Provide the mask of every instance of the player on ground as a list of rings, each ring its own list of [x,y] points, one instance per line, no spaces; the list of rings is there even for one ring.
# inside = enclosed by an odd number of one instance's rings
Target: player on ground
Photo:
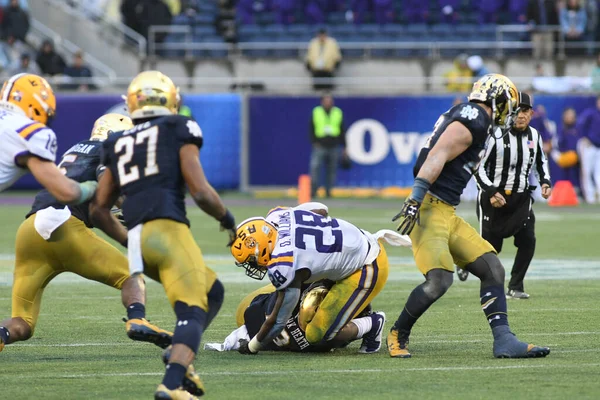
[[[493,352],[495,357],[504,358],[545,357],[551,350],[546,347],[539,347],[519,341],[509,328],[504,283],[505,271],[492,246],[479,235],[475,229],[455,214],[455,207],[460,203],[460,196],[485,152],[485,145],[493,131],[493,124],[499,124],[504,130],[510,127],[517,103],[518,92],[513,83],[503,75],[491,74],[483,77],[475,83],[466,103],[454,106],[439,118],[429,141],[421,151],[415,167],[415,182],[411,194],[406,200],[400,213],[394,217],[393,221],[399,219],[398,230],[403,234],[409,234],[413,243],[413,253],[417,266],[426,278],[425,282],[414,289],[398,319],[394,324],[387,338],[388,351],[392,357],[407,358],[411,356],[407,346],[411,329],[421,315],[448,290],[453,282],[454,263],[481,279],[480,301],[494,337]]]
[[[39,313],[43,291],[49,282],[62,272],[72,272],[83,277],[120,289],[136,283],[139,276],[133,277],[129,275],[127,258],[118,250],[93,232],[88,212],[89,203],[66,207],[60,204],[46,189],[37,194],[31,210],[17,232],[16,247],[16,258],[12,296],[12,318],[0,323],[0,352],[6,344],[27,340],[33,335]],[[103,141],[113,132],[131,128],[132,124],[130,118],[115,114],[101,116],[95,123],[90,139],[80,142],[66,152],[59,166],[66,176],[78,182],[95,180],[103,170],[100,164],[100,153]],[[171,334],[148,323],[145,319],[144,298],[124,297],[123,302],[128,311],[127,332],[132,339],[152,342],[163,348],[171,344]]]
[[[250,218],[238,226],[236,239],[230,250],[238,266],[245,268],[247,275],[256,279],[262,279],[267,273],[278,294],[273,310],[251,342],[243,342],[239,350],[242,354],[254,354],[265,348],[281,333],[299,301],[302,283],[310,283],[325,279],[335,282],[305,330],[306,339],[309,344],[315,345],[330,341],[346,343],[363,337],[360,353],[376,353],[381,346],[381,333],[385,318],[385,313],[376,313],[364,318],[354,319],[384,287],[388,274],[388,262],[385,250],[378,241],[379,237],[397,245],[401,236],[389,231],[381,231],[374,235],[364,231],[343,220],[320,216],[310,211],[294,208],[278,211],[275,225],[260,217]]]
[[[134,276],[142,273],[162,283],[177,318],[169,360],[164,378],[155,393],[155,399],[195,399],[182,389],[184,377],[192,375],[194,386],[187,390],[198,396],[204,393],[203,384],[195,374],[192,363],[199,346],[202,333],[216,315],[223,301],[224,289],[214,272],[205,265],[201,252],[190,231],[184,200],[186,183],[193,198],[201,209],[218,220],[222,228],[229,231],[231,242],[235,236],[234,216],[226,209],[218,195],[206,179],[200,162],[199,151],[203,141],[201,128],[194,120],[177,115],[179,98],[178,91],[171,79],[157,71],[147,71],[138,75],[130,84],[127,94],[128,109],[135,125],[133,129],[111,135],[103,145],[103,160],[106,170],[100,180],[97,193],[90,207],[91,218],[97,226],[118,242],[128,247],[130,272]],[[119,194],[125,196],[122,208],[127,231],[110,211]],[[144,293],[144,286],[132,287],[126,291]]]
[[[5,82],[0,92],[0,161],[0,192],[8,188],[17,180],[29,171],[33,174],[37,181],[49,191],[62,204],[80,204],[86,202],[93,196],[96,186],[96,181],[90,181],[79,183],[63,175],[54,163],[56,158],[57,143],[55,133],[47,126],[55,114],[56,100],[52,89],[45,79],[36,75],[23,73],[15,75]]]

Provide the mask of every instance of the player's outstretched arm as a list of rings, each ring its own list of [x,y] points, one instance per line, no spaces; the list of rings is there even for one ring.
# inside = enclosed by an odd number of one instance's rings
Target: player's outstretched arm
[[[66,177],[53,162],[29,155],[23,163],[29,170],[40,184],[44,187],[60,202],[64,204],[80,204],[90,200],[94,194],[96,187],[96,181],[91,181],[80,183]]]
[[[119,197],[119,191],[111,171],[108,168],[102,175],[98,184],[96,195],[89,206],[90,216],[94,225],[103,231],[109,236],[116,241],[127,247],[127,231],[115,216],[111,213],[111,209]]]
[[[180,152],[180,167],[185,181],[192,197],[197,205],[205,212],[220,222],[222,229],[229,231],[231,244],[235,239],[235,221],[233,216],[223,203],[220,197],[207,180],[204,173],[199,157],[199,150],[197,146],[193,144],[186,144],[181,147]]]

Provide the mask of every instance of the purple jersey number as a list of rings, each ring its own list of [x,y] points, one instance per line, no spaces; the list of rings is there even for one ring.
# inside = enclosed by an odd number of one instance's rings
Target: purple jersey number
[[[297,226],[295,233],[295,246],[300,249],[306,249],[305,235],[314,237],[315,247],[318,253],[336,253],[342,251],[343,241],[342,230],[333,228],[339,228],[339,222],[335,219],[331,219],[327,217],[323,217],[308,211],[299,210],[295,210],[294,213]],[[328,245],[324,244],[324,230],[315,228],[329,228],[334,239],[334,243]],[[307,221],[302,217],[308,217]]]

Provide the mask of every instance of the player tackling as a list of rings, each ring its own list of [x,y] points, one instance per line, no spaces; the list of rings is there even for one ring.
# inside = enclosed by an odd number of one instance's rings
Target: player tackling
[[[453,282],[454,263],[481,279],[480,302],[494,336],[493,355],[498,358],[546,357],[550,352],[549,348],[536,346],[519,341],[509,328],[504,283],[505,271],[493,247],[478,234],[474,228],[455,214],[455,208],[460,202],[460,196],[478,165],[485,151],[485,146],[495,123],[505,129],[510,128],[517,103],[518,93],[514,84],[507,77],[497,74],[491,74],[483,77],[475,83],[466,103],[455,106],[441,116],[436,123],[431,137],[419,155],[415,168],[415,180],[411,194],[406,200],[400,213],[394,217],[393,221],[399,220],[398,232],[409,235],[413,243],[413,252],[416,264],[427,280],[412,291],[399,318],[394,324],[387,338],[388,351],[392,357],[405,358],[411,357],[408,346],[411,329],[421,315],[448,290]]]

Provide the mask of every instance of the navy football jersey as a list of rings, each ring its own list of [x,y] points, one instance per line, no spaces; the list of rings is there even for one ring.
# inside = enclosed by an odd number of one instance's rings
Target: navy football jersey
[[[445,165],[439,177],[432,185],[429,191],[440,199],[456,207],[460,202],[460,197],[480,162],[485,152],[485,148],[491,129],[491,119],[485,110],[476,103],[464,103],[455,106],[440,116],[435,125],[431,136],[420,153],[414,168],[415,178],[427,157],[431,148],[436,144],[440,136],[452,122],[461,122],[471,133],[473,138],[472,143],[463,153]]]
[[[142,223],[158,219],[169,219],[189,225],[184,202],[185,194],[185,183],[180,167],[179,149],[186,144],[193,144],[200,148],[203,142],[201,129],[195,121],[189,118],[177,115],[154,118],[141,123],[129,130],[111,135],[104,143],[102,155],[102,162],[111,172],[125,198],[122,207],[126,227],[130,229]]]
[[[83,182],[91,180],[97,180],[98,175],[103,169],[100,165],[102,142],[98,141],[86,140],[73,146],[64,154],[60,163],[59,167],[67,177],[79,182]],[[31,211],[27,215],[27,217],[47,207],[64,208],[64,205],[59,202],[46,190],[43,190],[36,195]],[[73,206],[69,206],[72,215],[84,222],[86,226],[91,228],[92,224],[89,217],[89,201],[80,205]]]

